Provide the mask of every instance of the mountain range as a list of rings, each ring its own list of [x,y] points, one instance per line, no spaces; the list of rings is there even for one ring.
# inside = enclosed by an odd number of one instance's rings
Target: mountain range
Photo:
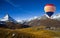
[[[10,14],[6,14],[1,20],[0,18],[0,27],[5,27],[12,28],[23,28],[21,27],[25,28],[28,27],[39,26],[43,25],[43,26],[56,27],[60,27],[60,14],[58,14],[54,16],[53,15],[50,19],[45,13],[43,16],[39,17],[34,17],[27,20],[22,20],[19,22],[18,22],[10,16],[8,15]],[[4,26],[2,26],[2,25],[3,25]]]
[[[8,15],[10,14],[6,14],[1,20],[0,18],[0,27],[12,29],[21,28],[25,28],[30,26],[24,25],[21,23],[19,23],[14,19],[10,16]]]
[[[46,14],[40,17],[35,18],[34,20],[34,17],[32,21],[31,19],[30,21],[25,23],[26,25],[33,26],[39,26],[44,25],[45,26],[49,26],[54,27],[52,26],[56,27],[60,27],[60,14],[54,16],[53,15],[50,19]]]

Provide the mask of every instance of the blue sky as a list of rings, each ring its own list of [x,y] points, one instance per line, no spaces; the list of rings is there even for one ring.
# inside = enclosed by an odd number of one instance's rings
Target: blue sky
[[[7,13],[13,18],[17,20],[18,19],[23,20],[21,19],[26,19],[36,16],[41,16],[45,14],[44,10],[44,6],[47,4],[53,4],[57,7],[56,8],[55,14],[60,13],[60,0],[0,0],[0,18],[5,17],[3,16]]]

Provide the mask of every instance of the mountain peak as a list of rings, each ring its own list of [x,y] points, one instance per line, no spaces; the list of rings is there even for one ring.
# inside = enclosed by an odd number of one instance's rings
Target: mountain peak
[[[8,20],[10,16],[7,14],[2,18]]]
[[[8,15],[10,14],[6,14],[0,21],[5,21],[12,22],[16,22],[13,18]]]

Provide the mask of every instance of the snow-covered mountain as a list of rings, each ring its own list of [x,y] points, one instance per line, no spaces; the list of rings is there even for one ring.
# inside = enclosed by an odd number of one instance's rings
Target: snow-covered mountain
[[[28,21],[24,20],[17,20],[17,23],[22,24]]]
[[[16,20],[11,17],[7,14],[1,19],[0,20],[0,24],[3,23],[4,24],[6,22],[13,22],[19,24],[17,23],[24,25],[32,26],[36,26],[45,25],[46,23],[46,26],[49,22],[52,26],[54,22],[55,26],[58,26],[55,24],[58,24],[60,26],[60,14],[55,15],[50,18],[45,14],[44,15],[40,17],[36,16],[32,18],[25,20]],[[59,21],[57,21],[58,19]],[[50,21],[51,21],[51,22],[50,23]]]
[[[15,22],[16,23],[17,22],[22,24],[26,22],[28,22],[34,20],[38,20],[42,19],[43,20],[49,18],[45,13],[44,15],[40,17],[36,16],[32,18],[30,18],[26,20],[16,20],[9,16],[9,14],[7,14],[1,19],[0,20],[0,21],[7,22]],[[51,18],[55,20],[59,20],[60,22],[60,14],[58,14],[51,17]]]
[[[49,18],[45,13],[43,16],[39,17],[37,16],[30,18],[27,20],[28,22],[34,20],[38,20],[43,19],[41,20]]]
[[[29,22],[39,20],[51,19],[60,21],[60,14],[54,15],[50,18],[49,19],[48,15],[44,14],[44,15],[39,17],[37,16],[30,18],[26,20],[17,20],[17,22],[23,24],[23,23],[27,24]]]
[[[31,20],[40,19],[36,16],[25,20],[17,20],[17,22],[22,24],[26,22],[33,21]]]
[[[54,16],[51,18],[59,21],[60,21],[60,14],[58,14]]]
[[[18,20],[19,23],[24,24],[22,23],[27,23],[31,21],[38,20],[43,20],[47,19],[52,19],[60,21],[60,14],[54,15],[50,18],[47,16],[49,15],[44,14],[44,15],[39,17],[37,16],[30,18],[26,20]]]
[[[16,20],[9,16],[9,14],[7,14],[1,19],[0,20],[0,21],[7,22],[14,22],[15,24]]]
[[[44,14],[43,16],[39,17],[34,17],[30,19],[28,19],[28,21],[35,20],[35,19],[39,20],[42,19],[43,20],[48,18],[50,19],[59,20],[60,22],[60,14],[54,15],[50,18],[47,16],[49,15]]]
[[[46,25],[50,24],[52,26],[56,26],[57,28],[57,24],[59,28],[60,24],[60,14],[53,16],[49,18],[45,13],[44,15],[40,17],[36,17],[35,20],[33,16],[32,20],[29,20],[29,21],[25,23],[25,25],[34,26]],[[59,20],[59,21],[58,22],[58,20]]]

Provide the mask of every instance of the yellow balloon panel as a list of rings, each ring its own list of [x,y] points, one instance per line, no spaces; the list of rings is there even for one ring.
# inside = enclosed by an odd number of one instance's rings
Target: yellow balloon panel
[[[55,6],[45,6],[44,8],[45,12],[54,12],[56,10]]]

